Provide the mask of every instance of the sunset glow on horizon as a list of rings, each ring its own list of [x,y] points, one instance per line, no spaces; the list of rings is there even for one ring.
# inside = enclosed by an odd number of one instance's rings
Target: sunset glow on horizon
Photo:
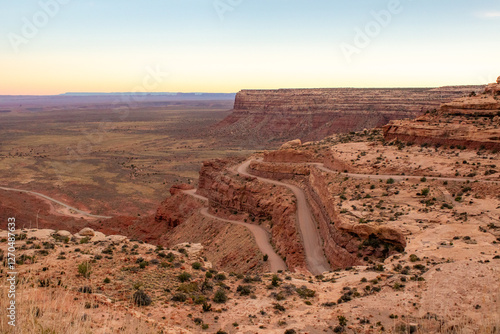
[[[500,20],[500,3],[490,0],[474,3],[464,0],[453,1],[365,0],[355,2],[337,1],[317,1],[313,3],[301,0],[279,1],[252,0],[230,1],[225,0],[193,1],[152,0],[145,3],[112,0],[108,1],[31,0],[22,2],[5,2],[1,5],[0,74],[0,95],[45,95],[69,92],[132,92],[144,87],[144,81],[151,71],[161,72],[163,78],[147,86],[147,92],[236,92],[242,89],[311,88],[334,87],[434,87],[448,85],[484,84],[494,81],[500,73],[500,44],[497,37]]]

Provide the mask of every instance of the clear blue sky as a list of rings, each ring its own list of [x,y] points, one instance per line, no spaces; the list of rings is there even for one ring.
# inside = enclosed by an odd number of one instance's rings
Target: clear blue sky
[[[484,84],[495,80],[500,73],[500,0],[395,0],[381,1],[354,0],[160,0],[134,1],[120,0],[60,0],[22,1],[0,0],[0,94],[51,94],[80,91],[106,92],[129,91],[143,87],[146,79],[148,91],[174,91],[233,92],[249,88],[375,87],[432,86],[463,84]],[[397,9],[378,23],[372,12],[390,11],[393,2],[399,2]],[[148,78],[152,69],[169,74],[154,82]],[[359,31],[367,32],[371,35],[359,38]]]

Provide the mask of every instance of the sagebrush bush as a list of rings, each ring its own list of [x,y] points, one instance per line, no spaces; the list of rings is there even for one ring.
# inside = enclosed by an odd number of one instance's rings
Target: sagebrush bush
[[[225,303],[228,299],[228,298],[225,291],[223,289],[219,289],[215,294],[213,300],[214,302],[219,303]]]

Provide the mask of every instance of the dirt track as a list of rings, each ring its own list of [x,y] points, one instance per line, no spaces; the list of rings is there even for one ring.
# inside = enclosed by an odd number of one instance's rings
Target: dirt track
[[[330,266],[324,254],[320,236],[319,235],[317,225],[307,204],[307,201],[303,190],[293,185],[265,178],[259,177],[249,174],[247,170],[252,160],[248,160],[237,167],[237,172],[243,175],[257,178],[260,181],[286,187],[292,190],[297,200],[297,217],[299,225],[309,271],[315,275],[321,274],[331,270]]]
[[[274,250],[272,246],[269,241],[270,237],[269,233],[263,228],[257,225],[247,223],[240,221],[224,219],[213,215],[208,212],[208,208],[203,208],[201,211],[202,214],[208,218],[215,219],[229,223],[234,224],[245,226],[247,228],[252,232],[255,238],[257,245],[263,254],[268,254],[268,260],[270,264],[270,268],[272,272],[276,272],[279,270],[287,270],[287,266],[283,260]],[[186,193],[205,202],[208,202],[208,198],[196,194],[196,189],[183,191]]]
[[[82,216],[86,217],[95,218],[108,219],[113,217],[107,216],[94,215],[84,211],[78,209],[68,205],[55,199],[45,195],[35,192],[26,190],[16,189],[12,188],[0,187],[0,189],[7,191],[14,191],[21,192],[36,196],[41,198],[47,201],[49,201],[57,204],[60,205],[66,209],[70,210],[70,212],[62,214],[72,217],[78,217]],[[73,214],[71,211],[75,212],[77,215]]]
[[[345,173],[341,173],[339,174],[351,177],[361,179],[385,180],[392,179],[395,181],[404,181],[408,179],[419,180],[425,176],[399,175],[388,175],[384,174],[380,175],[374,174],[367,174]],[[470,178],[462,178],[442,177],[426,176],[427,179],[431,180],[435,180],[457,182],[469,182],[492,183],[498,183],[498,181],[488,180],[477,180]],[[308,163],[308,165],[312,165],[317,167],[319,169],[329,173],[340,173],[337,171],[333,170],[326,167],[321,163]]]

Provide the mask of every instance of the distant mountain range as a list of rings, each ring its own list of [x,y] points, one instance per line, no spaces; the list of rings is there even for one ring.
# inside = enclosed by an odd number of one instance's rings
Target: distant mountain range
[[[234,99],[237,93],[210,93],[194,92],[190,93],[168,92],[135,93],[129,92],[102,93],[82,92],[69,92],[57,96],[61,96],[79,97],[86,96],[137,96],[154,97],[171,98],[177,100],[221,100]]]
[[[0,95],[0,108],[1,112],[9,112],[12,110],[22,110],[34,112],[40,111],[46,108],[65,108],[76,107],[81,109],[92,108],[107,108],[127,105],[128,106],[138,106],[159,107],[182,104],[196,105],[209,103],[212,105],[219,105],[223,109],[231,109],[236,95],[236,93],[174,93],[170,92],[156,93],[133,93],[129,92],[121,93],[104,93],[70,92],[65,94],[55,95]]]

